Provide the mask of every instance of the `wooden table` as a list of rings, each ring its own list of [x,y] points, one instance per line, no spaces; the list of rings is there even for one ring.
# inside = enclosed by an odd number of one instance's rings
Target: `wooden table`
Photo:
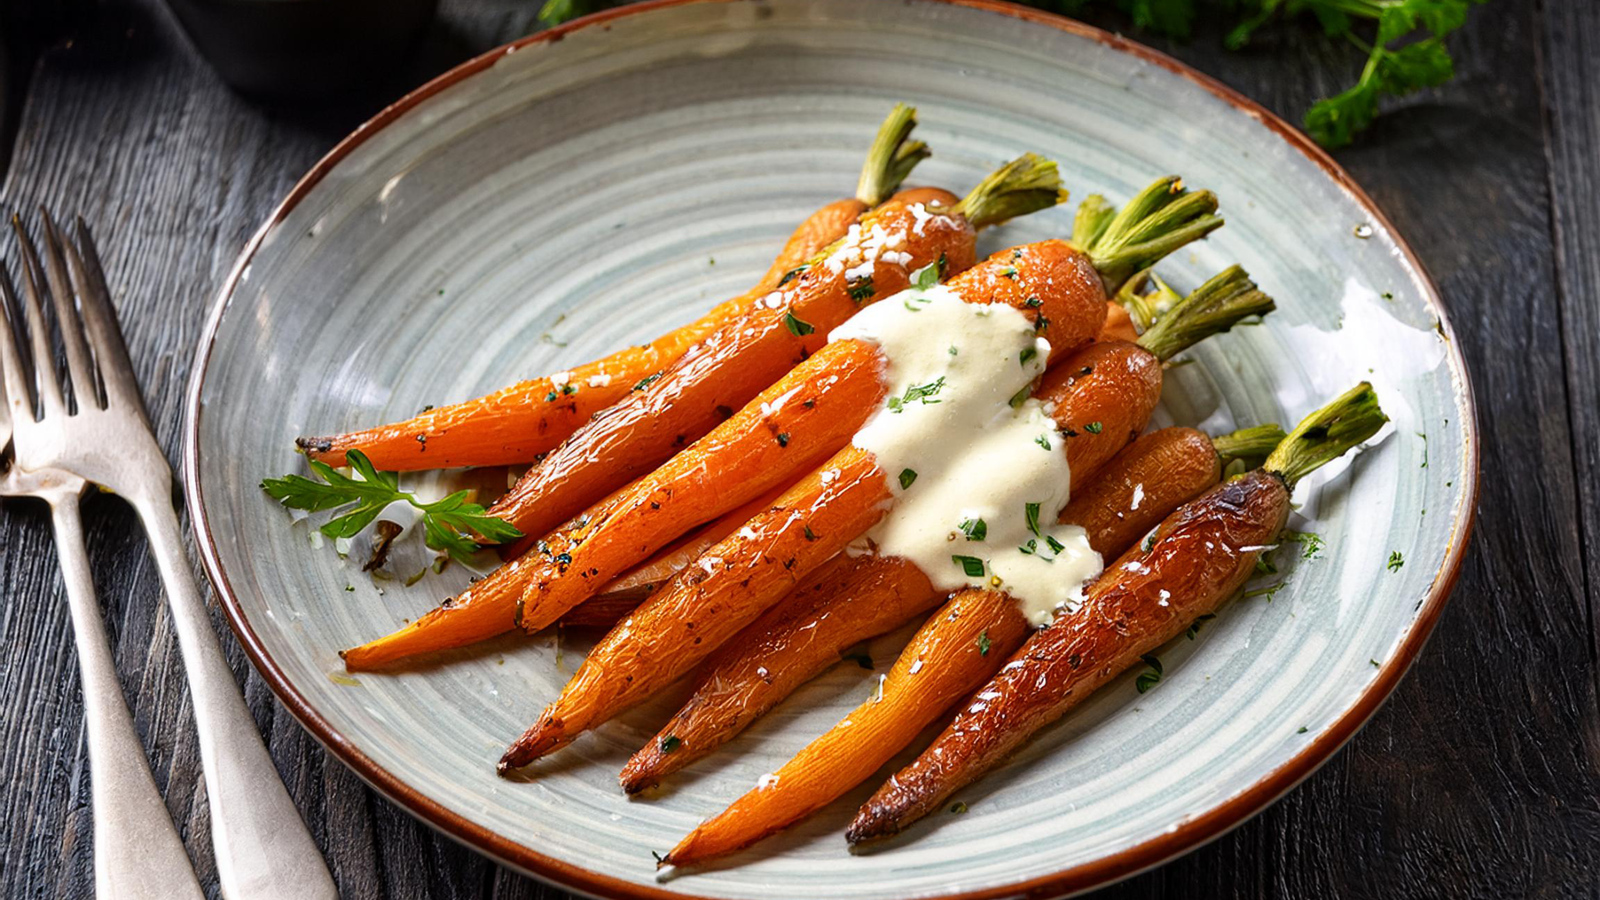
[[[1217,843],[1106,891],[1108,897],[1594,897],[1600,890],[1600,643],[1595,618],[1600,601],[1600,7],[1589,0],[1498,1],[1478,10],[1454,42],[1461,74],[1449,87],[1407,100],[1339,158],[1397,222],[1439,282],[1471,369],[1482,418],[1484,484],[1474,545],[1451,605],[1413,671],[1370,725],[1301,788]],[[158,2],[81,3],[9,13],[5,35],[12,73],[0,202],[8,213],[44,202],[61,212],[80,211],[95,226],[159,437],[176,460],[183,393],[201,320],[238,250],[296,178],[376,105],[307,112],[268,109],[233,96],[193,52]],[[31,899],[92,896],[87,768],[72,638],[43,507],[7,504],[0,536],[0,896]],[[438,836],[375,794],[303,732],[249,667],[218,614],[234,668],[280,768],[348,898],[558,898],[566,895],[506,870]],[[91,556],[125,688],[168,805],[215,897],[202,781],[180,664],[156,575],[130,511],[107,498],[86,511]],[[1239,55],[1222,50],[1215,29],[1189,44],[1153,43],[1291,117],[1355,75],[1351,53],[1307,28],[1284,28]],[[374,88],[391,96],[469,55],[533,30],[537,0],[445,0],[423,50],[399,84]]]

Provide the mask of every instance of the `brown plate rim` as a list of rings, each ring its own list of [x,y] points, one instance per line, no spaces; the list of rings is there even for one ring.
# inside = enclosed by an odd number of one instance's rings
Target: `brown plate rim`
[[[992,888],[946,895],[934,900],[982,900],[1005,897],[1053,898],[1110,884],[1200,847],[1246,821],[1314,772],[1363,726],[1393,691],[1426,642],[1458,578],[1474,524],[1480,483],[1479,440],[1475,401],[1464,357],[1454,339],[1437,286],[1416,254],[1377,205],[1337,162],[1303,133],[1240,92],[1154,49],[1069,18],[997,0],[910,0],[969,7],[1011,17],[1085,37],[1186,78],[1263,124],[1317,165],[1387,231],[1427,290],[1425,300],[1437,315],[1459,383],[1459,399],[1467,414],[1463,473],[1471,481],[1457,516],[1451,545],[1410,630],[1374,680],[1338,719],[1300,752],[1242,792],[1160,836],[1099,859],[1047,875]],[[488,67],[510,50],[560,39],[580,29],[602,27],[621,17],[692,3],[759,2],[755,0],[647,0],[600,12],[500,46],[453,68],[390,104],[336,145],[303,176],[246,245],[218,293],[200,339],[187,393],[182,463],[186,498],[199,552],[232,629],[258,672],[305,728],[357,774],[403,808],[451,838],[557,886],[595,896],[657,900],[697,900],[698,896],[628,882],[550,857],[474,823],[438,804],[374,762],[328,723],[285,676],[261,642],[222,569],[198,478],[200,403],[206,369],[224,311],[244,272],[266,236],[340,160],[404,113],[435,94]]]

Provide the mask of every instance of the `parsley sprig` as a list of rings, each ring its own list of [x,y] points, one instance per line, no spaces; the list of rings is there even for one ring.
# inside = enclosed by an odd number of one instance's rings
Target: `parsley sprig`
[[[387,506],[402,499],[422,512],[426,545],[464,562],[480,548],[476,535],[496,543],[519,539],[523,533],[504,520],[486,514],[485,507],[469,501],[470,491],[459,491],[427,504],[399,487],[397,473],[378,471],[362,452],[350,449],[346,456],[348,465],[359,478],[346,475],[321,461],[307,460],[318,480],[294,474],[261,481],[263,491],[286,506],[313,512],[351,507],[321,526],[320,532],[330,538],[352,538],[368,527]]]

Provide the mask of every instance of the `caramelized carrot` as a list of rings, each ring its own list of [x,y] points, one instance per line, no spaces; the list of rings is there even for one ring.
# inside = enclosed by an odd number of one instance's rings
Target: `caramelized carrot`
[[[852,844],[891,836],[943,804],[952,793],[987,772],[1036,731],[1054,721],[1115,676],[1182,631],[1201,615],[1211,614],[1249,578],[1264,548],[1276,541],[1288,517],[1291,489],[1300,478],[1375,434],[1386,420],[1369,385],[1363,383],[1311,415],[1291,432],[1260,468],[1221,484],[1168,516],[1149,538],[1128,551],[1093,584],[1080,608],[1035,634],[911,765],[897,773],[863,806],[846,833]]]
[[[692,528],[814,468],[844,444],[883,401],[882,357],[876,345],[858,339],[828,342],[701,441],[638,481],[607,513],[578,516],[563,538],[570,552],[546,540],[540,550],[513,561],[467,589],[450,606],[345,655],[347,666],[368,665],[452,646],[443,638],[482,632],[446,626],[450,617],[534,631],[549,625],[634,565]],[[1047,241],[1004,252],[950,281],[947,286],[966,301],[1010,305],[1040,324],[1056,358],[1086,344],[1099,331],[1105,308],[1104,294],[1092,262],[1062,241]]]
[[[769,510],[714,547],[605,636],[593,650],[557,700],[545,709],[535,724],[508,749],[498,765],[502,772],[524,765],[571,742],[576,736],[639,702],[683,674],[806,576],[881,518],[890,497],[889,488],[870,453],[852,446],[843,450],[788,491]]]
[[[839,564],[810,578],[718,650],[698,673],[691,696],[658,733],[630,758],[618,778],[625,792],[634,794],[660,783],[660,779],[713,752],[806,682],[838,662],[843,651],[861,641],[890,631],[937,606],[941,598],[925,574],[914,564],[900,557],[839,557]]]
[[[840,724],[814,741],[717,816],[701,824],[666,855],[659,865],[686,867],[739,850],[816,811],[871,775],[923,728],[947,711],[953,699],[963,696],[992,675],[999,662],[1021,645],[1031,628],[1009,597],[996,591],[968,590],[959,591],[932,621],[914,636],[874,695],[855,708]]]
[[[607,635],[559,697],[501,759],[501,770],[524,765],[643,699],[659,687],[679,677],[783,596],[794,581],[746,579],[734,582],[735,597],[717,597],[708,585],[720,579],[714,574],[684,586],[675,581]],[[1236,266],[1201,286],[1180,308],[1146,335],[1161,353],[1128,344],[1093,344],[1071,355],[1065,366],[1048,370],[1038,392],[1063,433],[1069,461],[1092,474],[1141,430],[1159,395],[1160,358],[1174,354],[1205,335],[1225,330],[1242,318],[1271,309],[1272,303]],[[1036,313],[1054,312],[1041,283],[1059,291],[1068,278],[1039,278],[1046,245],[1066,260],[1078,257],[1065,242],[1047,242],[1000,253],[959,280],[987,284],[990,295]],[[861,530],[845,535],[812,536],[811,549],[837,550],[884,516],[893,497],[883,473],[867,453],[851,445],[827,465],[853,479],[858,473],[873,486],[827,502],[837,505],[865,504],[873,508],[854,520]],[[745,572],[760,559],[784,559],[788,551],[745,542],[761,535],[758,527],[716,546],[703,557]],[[1082,293],[1084,334],[1097,333],[1104,306]],[[793,525],[795,500],[812,503],[805,495],[781,500],[774,514]],[[783,564],[796,579],[808,571],[803,560],[789,559]],[[810,516],[825,512],[850,515],[861,511],[811,507]],[[1053,330],[1062,323],[1041,318],[1056,347]],[[991,275],[994,262],[1007,264]],[[759,516],[751,526],[770,520]]]
[[[1127,445],[1142,430],[1160,397],[1161,357],[1137,345],[1111,341],[1086,347],[1046,374],[1038,392],[1067,440],[1065,444],[1074,481],[1088,486],[1061,513],[1060,522],[1083,525],[1097,553],[1119,552],[1169,511],[1216,482],[1220,474],[1219,453],[1204,436],[1190,429],[1167,429]],[[621,779],[625,791],[636,792],[715,749],[799,685],[835,661],[840,649],[897,626],[935,603],[938,597],[926,575],[905,560],[862,559],[854,563],[862,583],[848,583],[833,597],[804,596],[779,605],[709,665],[684,709],[625,766]],[[1212,279],[1173,309],[1166,328],[1150,334],[1164,358],[1249,316],[1267,313],[1274,304],[1235,266]],[[1252,430],[1253,441],[1229,435],[1230,453],[1242,454],[1259,450],[1261,435]],[[989,623],[1001,630],[1024,618],[1012,605],[991,607],[1001,618]],[[781,668],[782,676],[751,679],[752,667],[763,673]],[[935,640],[942,621],[937,615],[925,628]],[[1119,455],[1104,479],[1097,475],[1114,453]],[[904,734],[907,741],[922,725],[917,724]]]
[[[1132,442],[1086,486],[1074,492],[1059,520],[1085,527],[1091,546],[1104,557],[1114,557],[1148,531],[1167,512],[1194,498],[1220,480],[1221,462],[1212,441],[1194,428],[1170,427],[1143,435]],[[1151,521],[1151,509],[1162,511]]]
[[[693,562],[711,547],[731,534],[756,514],[771,506],[789,485],[769,492],[684,535],[641,564],[629,570],[607,585],[604,591],[579,605],[560,618],[559,623],[570,627],[611,628],[635,608],[656,588]]]
[[[723,324],[653,381],[602,412],[529,470],[489,511],[527,534],[542,534],[617,487],[657,467],[714,427],[827,343],[827,334],[864,304],[905,289],[911,272],[939,261],[953,275],[975,263],[975,230],[1021,213],[1053,205],[1062,197],[1054,164],[1029,155],[999,169],[954,207],[934,209],[892,200],[867,213],[848,235],[813,258],[812,263],[750,308],[743,316]]]
[[[813,579],[769,610],[715,654],[697,676],[691,696],[669,722],[627,762],[619,779],[630,795],[659,783],[660,779],[713,752],[799,687],[839,661],[841,652],[859,642],[888,632],[937,605],[942,598],[919,568],[902,558],[869,556],[849,559],[842,571],[831,571],[825,580]],[[1084,526],[1092,549],[1106,557],[1118,554],[1170,512],[1216,483],[1221,473],[1219,454],[1205,436],[1189,428],[1168,428],[1141,437],[1123,451],[1082,489],[1062,512],[1059,522]]]
[[[763,277],[747,293],[720,304],[699,319],[642,346],[631,347],[574,368],[557,379],[546,377],[531,379],[472,400],[425,411],[408,420],[342,435],[298,438],[297,443],[310,458],[340,467],[349,449],[362,450],[380,470],[401,471],[435,468],[531,463],[554,448],[598,412],[626,397],[636,386],[668,366],[728,321],[738,318],[796,268],[840,238],[869,208],[884,203],[919,161],[930,154],[925,144],[908,138],[916,123],[915,109],[898,103],[883,123],[864,164],[855,197],[826,204],[798,226]],[[896,195],[899,202],[950,205],[957,200],[952,194],[935,189],[917,189]]]

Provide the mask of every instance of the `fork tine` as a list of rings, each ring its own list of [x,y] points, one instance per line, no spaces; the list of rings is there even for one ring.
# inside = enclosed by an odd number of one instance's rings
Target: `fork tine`
[[[102,407],[96,373],[68,279],[66,263],[63,257],[61,236],[47,210],[41,206],[39,211],[42,224],[47,276],[57,318],[57,325],[66,352],[73,396],[79,410]]]
[[[4,305],[4,310],[0,312],[0,372],[3,376],[4,389],[10,413],[10,424],[13,431],[20,423],[34,422],[32,395],[23,364],[20,350],[12,323],[19,310],[8,268],[0,259],[0,300]]]
[[[143,415],[145,411],[137,380],[110,296],[97,249],[81,216],[75,222],[76,241],[64,241],[69,269],[76,288],[85,325],[100,368],[102,383],[108,407],[114,403],[136,409]]]
[[[33,363],[34,381],[44,416],[65,414],[65,405],[54,367],[54,356],[49,339],[49,334],[40,299],[37,274],[40,267],[36,253],[19,216],[13,214],[11,225],[21,247],[23,292],[26,325],[30,339],[30,355]]]

